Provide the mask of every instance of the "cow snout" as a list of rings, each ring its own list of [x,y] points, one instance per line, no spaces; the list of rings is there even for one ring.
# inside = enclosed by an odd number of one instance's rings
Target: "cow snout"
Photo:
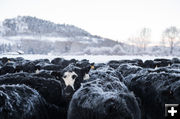
[[[65,97],[71,97],[74,92],[74,90],[69,84],[64,90]]]

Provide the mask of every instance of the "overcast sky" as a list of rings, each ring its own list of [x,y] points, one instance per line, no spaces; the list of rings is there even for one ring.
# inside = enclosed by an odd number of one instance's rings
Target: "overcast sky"
[[[86,30],[92,34],[98,35],[116,40],[123,41],[130,37],[134,35],[144,27],[151,28],[152,32],[152,39],[154,43],[158,42],[163,30],[167,27],[172,26],[176,26],[180,28],[180,0],[0,0],[0,19],[1,21],[7,18],[11,18],[15,17],[19,15],[27,15],[34,16],[48,20],[50,20],[56,23],[62,23],[71,24],[77,26]]]

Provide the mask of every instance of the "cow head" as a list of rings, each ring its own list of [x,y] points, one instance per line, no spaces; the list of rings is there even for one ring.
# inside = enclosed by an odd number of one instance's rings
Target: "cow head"
[[[50,74],[56,77],[56,79],[60,80],[61,84],[62,82],[63,88],[65,90],[63,90],[65,97],[70,97],[71,99],[71,97],[74,93],[76,90],[80,88],[81,84],[82,83],[87,80],[89,79],[89,74],[88,74],[91,68],[92,70],[93,68],[92,64],[87,65],[83,67],[76,66],[75,64],[69,64],[69,65],[62,70],[62,71],[57,72],[53,72]]]
[[[64,67],[62,78],[64,82],[65,86],[64,90],[65,96],[72,96],[72,95],[76,90],[80,88],[81,84],[82,83],[86,80],[90,79],[89,78],[89,74],[88,74],[91,68],[91,65],[88,65],[84,67],[78,67],[72,64],[70,65],[65,68]]]

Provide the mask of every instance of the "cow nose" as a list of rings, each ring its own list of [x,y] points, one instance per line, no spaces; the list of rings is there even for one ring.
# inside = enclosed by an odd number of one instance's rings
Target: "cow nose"
[[[74,91],[72,87],[68,85],[64,90],[66,98],[67,97],[68,97],[72,95]]]

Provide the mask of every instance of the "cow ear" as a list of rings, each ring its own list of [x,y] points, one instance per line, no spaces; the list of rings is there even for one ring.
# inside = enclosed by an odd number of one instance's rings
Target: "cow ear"
[[[90,65],[91,69],[92,69],[96,68],[94,67],[94,63],[91,63]]]

